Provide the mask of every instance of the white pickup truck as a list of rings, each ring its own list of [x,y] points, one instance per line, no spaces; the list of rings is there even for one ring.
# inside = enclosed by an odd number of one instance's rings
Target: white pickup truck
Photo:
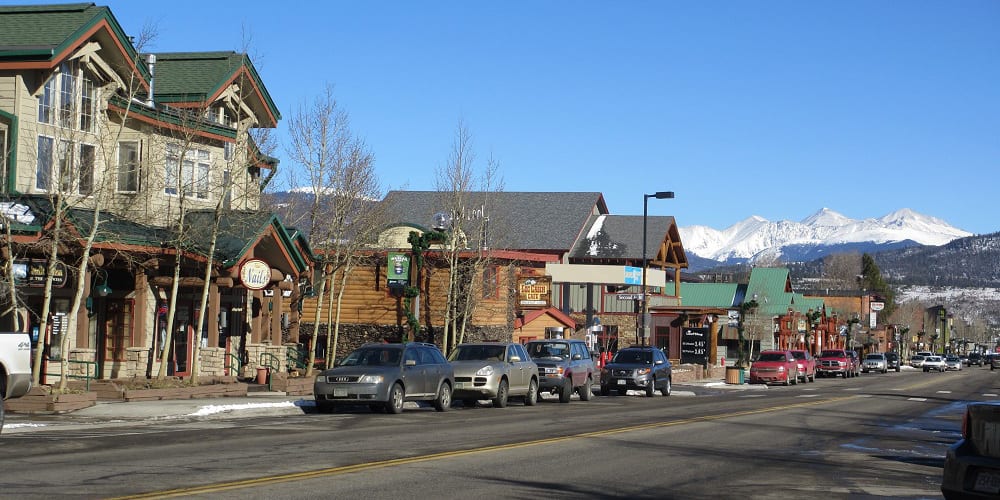
[[[30,390],[32,383],[31,358],[31,343],[28,334],[15,332],[0,332],[0,394],[3,400],[22,396]],[[0,431],[2,431],[4,416],[3,405],[0,401]]]

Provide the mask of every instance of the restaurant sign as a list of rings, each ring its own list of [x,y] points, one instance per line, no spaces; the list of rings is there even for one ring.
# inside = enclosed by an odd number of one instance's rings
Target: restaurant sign
[[[519,307],[523,309],[536,309],[549,307],[551,304],[551,277],[526,276],[524,277],[519,277],[517,286]]]
[[[406,286],[409,284],[410,262],[409,254],[397,252],[389,252],[388,255],[387,281],[389,286],[398,285]]]
[[[43,287],[45,283],[47,271],[47,261],[43,260],[29,259],[15,259],[12,265],[12,270],[16,284],[32,287]],[[67,266],[61,262],[56,262],[53,273],[53,286],[59,288],[64,286],[67,282]]]

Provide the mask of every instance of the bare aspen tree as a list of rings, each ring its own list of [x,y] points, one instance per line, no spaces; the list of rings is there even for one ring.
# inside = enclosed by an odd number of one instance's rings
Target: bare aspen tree
[[[382,195],[374,169],[374,157],[363,140],[355,136],[350,127],[349,116],[337,103],[332,86],[328,85],[310,104],[301,104],[289,120],[289,137],[288,154],[298,167],[297,171],[290,171],[289,184],[307,188],[309,192],[303,204],[301,199],[292,198],[293,205],[284,210],[290,217],[290,225],[306,228],[310,243],[317,255],[316,298],[317,307],[310,336],[307,375],[311,374],[316,358],[316,346],[323,317],[323,302],[328,301],[327,361],[328,367],[335,356],[340,314],[340,305],[346,279],[356,263],[358,251],[371,243],[378,228],[376,200]],[[338,274],[340,281],[327,300],[326,295]],[[335,316],[329,317],[329,309],[335,309]],[[333,292],[338,295],[333,303]]]
[[[441,250],[448,274],[448,283],[446,292],[442,344],[442,351],[448,353],[455,345],[464,341],[465,335],[487,287],[491,286],[487,279],[487,269],[495,263],[489,251],[496,243],[497,230],[491,232],[489,213],[496,195],[503,191],[503,181],[499,174],[499,162],[490,156],[483,171],[477,172],[472,136],[464,122],[460,122],[456,129],[449,160],[437,172],[436,186],[438,191],[440,206],[445,212],[448,222],[444,230],[448,234],[447,243]]]

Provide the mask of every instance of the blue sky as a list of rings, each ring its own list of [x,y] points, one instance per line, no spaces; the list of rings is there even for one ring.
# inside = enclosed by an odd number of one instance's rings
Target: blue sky
[[[516,1],[512,2],[174,1],[166,2],[128,1],[96,2],[110,7],[128,34],[137,34],[145,23],[155,25],[159,34],[152,51],[240,50],[247,32],[256,66],[285,118],[332,83],[340,106],[350,114],[353,131],[370,144],[384,188],[434,190],[434,171],[446,162],[460,120],[469,128],[481,166],[490,155],[500,161],[506,191],[600,191],[614,214],[642,214],[644,192],[675,190],[676,200],[649,200],[649,215],[674,215],[680,226],[703,225],[721,229],[754,214],[773,220],[800,220],[825,206],[854,218],[878,217],[905,206],[974,233],[1000,231],[996,205],[1000,197],[1000,2],[993,0],[930,1],[910,0],[616,2]],[[295,167],[279,149],[282,169]]]

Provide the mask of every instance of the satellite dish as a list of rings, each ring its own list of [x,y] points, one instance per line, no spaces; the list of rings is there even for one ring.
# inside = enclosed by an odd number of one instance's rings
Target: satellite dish
[[[444,212],[438,212],[433,215],[433,219],[432,228],[435,230],[442,231],[446,230],[451,229],[452,225],[452,219],[451,215]]]

